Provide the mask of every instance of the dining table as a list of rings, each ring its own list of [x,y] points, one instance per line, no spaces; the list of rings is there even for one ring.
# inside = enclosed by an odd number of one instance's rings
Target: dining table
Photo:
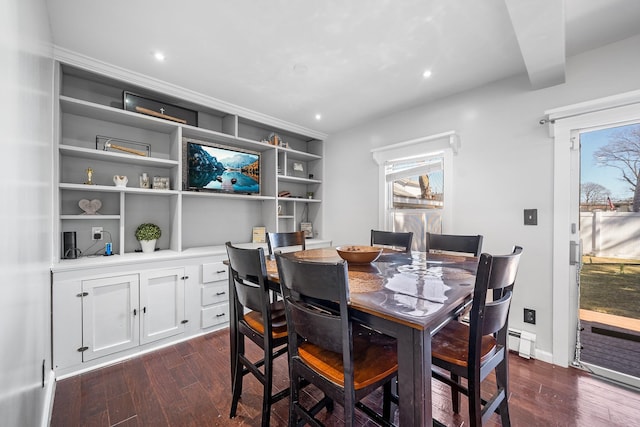
[[[425,426],[439,423],[432,419],[431,380],[431,337],[451,320],[461,315],[471,302],[475,280],[478,258],[446,254],[437,254],[413,251],[408,253],[385,249],[374,262],[360,264],[348,263],[348,281],[349,303],[353,318],[365,325],[396,338],[398,353],[398,379],[399,421],[402,426]],[[283,253],[282,256],[304,261],[334,263],[342,260],[334,247]],[[273,290],[280,289],[276,260],[268,257],[265,261],[268,280]]]

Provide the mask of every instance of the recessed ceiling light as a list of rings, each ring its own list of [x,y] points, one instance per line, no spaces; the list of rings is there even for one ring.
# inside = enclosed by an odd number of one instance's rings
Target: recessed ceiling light
[[[431,77],[432,73],[431,70],[425,70],[423,73],[423,78],[426,78],[424,79]]]
[[[161,51],[160,53],[159,51],[154,53],[154,57],[156,60],[161,62],[165,60],[165,56]]]
[[[318,113],[318,114],[315,115],[315,119],[317,120],[321,120],[322,119],[322,115]]]

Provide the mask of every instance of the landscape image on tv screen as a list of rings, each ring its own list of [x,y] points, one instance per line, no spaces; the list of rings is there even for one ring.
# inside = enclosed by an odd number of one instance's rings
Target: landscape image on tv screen
[[[239,193],[252,194],[260,192],[259,165],[260,158],[258,154],[249,153],[227,148],[209,146],[195,143],[189,143],[187,160],[188,164],[188,179],[189,187],[193,189],[203,189],[233,193]]]

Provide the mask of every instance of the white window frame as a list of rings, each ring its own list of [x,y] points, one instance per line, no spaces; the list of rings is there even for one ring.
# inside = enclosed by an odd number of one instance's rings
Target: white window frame
[[[444,162],[444,206],[442,210],[442,227],[444,233],[452,228],[452,216],[454,203],[453,186],[453,158],[458,152],[460,148],[460,139],[454,130],[443,133],[427,136],[382,147],[371,150],[374,159],[379,167],[379,180],[378,184],[379,194],[378,228],[384,230],[390,229],[390,220],[387,215],[388,187],[385,172],[385,165],[390,162],[404,159],[442,155]]]

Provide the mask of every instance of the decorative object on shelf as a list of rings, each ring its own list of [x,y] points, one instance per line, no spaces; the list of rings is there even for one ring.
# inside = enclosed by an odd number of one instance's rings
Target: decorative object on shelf
[[[94,185],[93,180],[92,182],[93,170],[90,166],[86,171],[87,177],[87,181],[84,183],[87,185]]]
[[[79,207],[84,211],[82,215],[99,215],[97,211],[101,208],[102,204],[101,200],[97,199],[90,200],[86,199],[81,199],[78,203]]]
[[[150,157],[150,151],[151,145],[149,144],[106,136],[96,135],[96,149],[104,151],[113,151],[145,157]]]
[[[170,188],[170,178],[168,177],[160,177],[154,176],[153,179],[152,188],[154,189],[165,190],[169,190]]]
[[[303,177],[304,175],[304,164],[300,162],[293,162],[292,165],[293,175],[297,177]]]
[[[266,241],[266,227],[260,226],[262,227],[253,227],[252,236],[252,242],[255,243],[265,243]]]
[[[114,175],[113,178],[114,183],[116,187],[126,187],[128,182],[128,177],[124,175]]]
[[[289,191],[281,191],[278,193],[278,197],[282,198],[291,197],[291,195]]]
[[[309,174],[308,177],[310,179],[314,179],[314,174]]]
[[[139,182],[140,188],[147,189],[149,189],[151,185],[150,186],[150,181],[149,177],[147,173],[142,173],[139,178]]]
[[[303,231],[305,235],[305,238],[312,238],[313,236],[313,232],[312,223],[310,222],[301,222],[300,225],[300,231]]]
[[[156,242],[161,236],[161,231],[160,227],[155,224],[151,223],[143,223],[136,228],[135,235],[136,239],[140,242],[143,253],[153,253],[155,250],[155,246]]]
[[[180,107],[161,101],[149,99],[126,91],[125,90],[123,96],[124,110],[131,111],[179,123],[198,127],[197,120],[198,116],[196,111]]]
[[[309,199],[313,199],[314,197],[314,192],[307,192],[307,198]]]
[[[279,204],[277,207],[277,211],[278,215],[282,215],[282,205]]]
[[[269,144],[277,146],[279,145],[281,141],[280,136],[276,133],[271,133],[268,138]]]

